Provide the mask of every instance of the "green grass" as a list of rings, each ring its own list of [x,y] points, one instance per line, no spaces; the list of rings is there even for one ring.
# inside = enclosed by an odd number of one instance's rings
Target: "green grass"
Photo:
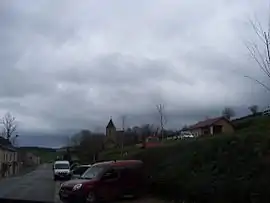
[[[123,159],[122,154],[121,156],[121,152],[122,150],[120,149],[110,149],[112,150],[107,150],[102,152],[99,156],[99,160],[116,160]],[[129,147],[124,147],[123,149],[123,153],[126,152],[128,152],[128,156],[132,156],[143,150],[138,147],[134,146],[127,146]]]

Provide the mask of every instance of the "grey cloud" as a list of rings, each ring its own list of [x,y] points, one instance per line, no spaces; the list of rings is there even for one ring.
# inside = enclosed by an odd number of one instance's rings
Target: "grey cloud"
[[[0,18],[0,65],[1,69],[0,80],[0,112],[10,111],[17,115],[23,129],[33,130],[37,129],[50,130],[82,129],[80,128],[102,129],[111,115],[118,122],[121,115],[126,114],[129,118],[129,126],[156,122],[156,104],[165,102],[168,119],[167,126],[177,128],[182,124],[195,122],[207,116],[217,116],[225,106],[232,106],[236,109],[243,108],[253,103],[263,106],[270,100],[264,89],[242,76],[251,75],[259,79],[265,79],[254,63],[247,59],[247,51],[239,38],[252,36],[246,25],[246,14],[260,11],[264,6],[264,2],[247,4],[244,0],[234,2],[210,0],[202,3],[195,1],[136,1],[132,2],[120,1],[114,3],[95,1],[85,1],[80,4],[74,4],[74,1],[30,1],[22,3],[8,1],[1,7]],[[267,10],[258,14],[263,17]]]
[[[46,75],[41,75],[41,73],[35,71],[35,70],[24,71],[8,66],[10,67],[2,67],[1,69],[0,80],[0,96],[3,97],[21,97],[25,96],[29,94],[37,94],[41,92],[45,94],[49,92],[51,90],[51,86],[52,84],[47,83],[46,79],[43,77]]]
[[[90,61],[86,64],[78,65],[59,72],[59,79],[68,82],[82,84],[88,83],[93,84],[97,83],[100,85],[110,85],[115,84],[116,86],[125,84],[130,86],[143,84],[144,83],[161,80],[168,79],[176,81],[183,83],[192,83],[192,80],[176,73],[174,67],[167,61],[158,60],[142,59],[124,55],[118,54],[113,54],[111,55],[101,56]]]

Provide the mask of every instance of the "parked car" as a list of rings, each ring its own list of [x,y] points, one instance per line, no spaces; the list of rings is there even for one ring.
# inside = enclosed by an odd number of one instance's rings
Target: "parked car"
[[[70,165],[68,161],[55,161],[54,166],[53,164],[53,168],[54,180],[61,179],[69,179],[71,178]]]
[[[182,131],[181,134],[181,139],[190,138],[194,138],[195,136],[189,131]]]
[[[70,167],[70,169],[71,171],[75,169],[74,168],[80,165],[78,162],[74,162],[76,163],[72,163]]]
[[[125,160],[123,161],[117,161],[103,162],[94,164],[78,179],[74,179],[63,183],[60,188],[59,192],[59,196],[62,201],[95,203],[101,201],[112,201],[117,199],[125,195],[130,195],[137,196],[143,192],[147,187],[147,181],[148,179],[143,169],[143,162],[138,160]]]
[[[90,165],[79,165],[75,167],[74,167],[72,171],[71,170],[72,177],[73,179],[78,178],[80,178],[83,173],[92,166]]]

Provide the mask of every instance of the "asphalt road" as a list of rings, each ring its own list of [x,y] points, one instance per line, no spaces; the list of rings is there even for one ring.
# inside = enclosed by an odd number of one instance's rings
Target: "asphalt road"
[[[0,198],[16,199],[27,200],[41,201],[48,202],[61,203],[60,198],[59,200],[58,192],[60,188],[60,184],[61,182],[53,180],[52,168],[51,164],[46,164],[39,166],[36,170],[21,176],[14,177],[2,179],[0,179]],[[124,201],[117,201],[113,203],[119,202],[124,203],[166,203],[163,201],[147,197],[138,200]]]
[[[27,200],[43,201],[50,202],[55,202],[57,194],[57,190],[60,184],[54,181],[52,173],[52,168],[50,164],[45,164],[39,166],[36,170],[21,176],[14,177],[2,179],[0,179],[0,198],[20,199]]]

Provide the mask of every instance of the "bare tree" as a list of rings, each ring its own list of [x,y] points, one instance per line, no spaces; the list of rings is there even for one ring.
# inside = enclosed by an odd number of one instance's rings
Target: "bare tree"
[[[67,144],[72,147],[76,147],[80,145],[82,136],[81,132],[79,133],[77,133],[70,137],[68,137],[68,141],[67,141],[68,143]]]
[[[251,105],[249,108],[249,109],[254,116],[258,111],[258,106],[256,105]]]
[[[235,116],[235,113],[233,109],[229,107],[225,107],[223,111],[222,110],[222,115],[227,119],[229,119],[234,116]]]
[[[164,124],[166,123],[166,119],[164,114],[164,110],[165,108],[164,104],[160,104],[156,105],[156,107],[159,115],[159,119],[161,132],[161,137],[163,141],[164,138]]]
[[[264,29],[261,23],[257,20],[254,21],[250,20],[250,23],[259,41],[257,43],[253,41],[246,43],[246,46],[251,56],[255,61],[262,72],[270,79],[270,20],[268,23],[268,28]],[[270,91],[270,87],[265,83],[253,77],[248,76],[244,76],[254,81],[262,86],[268,91]]]
[[[139,129],[141,136],[141,140],[144,145],[146,141],[146,138],[150,136],[155,132],[154,127],[152,124],[145,124],[143,125],[142,125]]]
[[[1,119],[1,123],[3,126],[3,133],[5,138],[9,140],[12,136],[12,134],[16,131],[17,127],[16,123],[16,119],[15,117],[11,115],[11,113],[7,112],[9,113],[6,113],[4,117]]]
[[[102,150],[103,146],[103,141],[104,135],[103,135],[99,133],[95,133],[88,130],[82,130],[78,135],[80,134],[80,136],[76,138],[80,138],[80,143],[77,147],[78,151],[78,155],[82,161],[88,161],[95,162],[98,158],[99,152]]]
[[[16,135],[10,138],[10,141],[13,146],[16,146],[17,144],[17,138],[20,136],[16,134]]]

